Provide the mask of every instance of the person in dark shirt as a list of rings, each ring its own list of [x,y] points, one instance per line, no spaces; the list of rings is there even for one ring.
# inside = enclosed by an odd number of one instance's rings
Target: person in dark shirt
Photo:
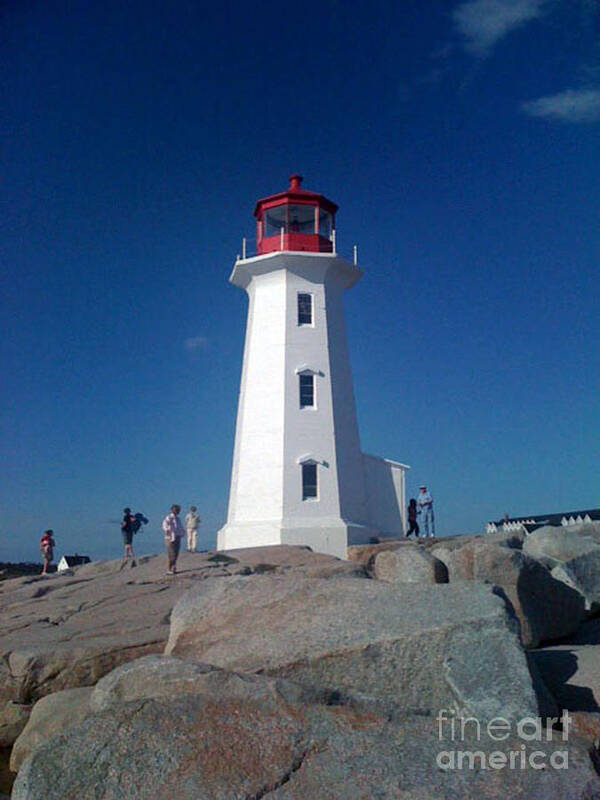
[[[417,520],[418,509],[417,508],[416,499],[411,498],[407,509],[408,515],[409,528],[405,536],[410,537],[411,533],[415,533],[415,537],[419,538],[420,529]]]
[[[123,520],[121,524],[121,530],[125,549],[123,558],[125,560],[130,557],[134,559],[134,553],[132,545],[133,537],[135,530],[135,518],[130,508],[126,507],[124,510]]]

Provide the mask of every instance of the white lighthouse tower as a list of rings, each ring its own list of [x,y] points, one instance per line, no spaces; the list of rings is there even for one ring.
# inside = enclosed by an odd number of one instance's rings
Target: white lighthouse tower
[[[238,259],[229,281],[248,292],[249,306],[227,521],[218,534],[218,550],[278,544],[307,544],[314,550],[345,558],[347,545],[369,542],[372,536],[402,534],[404,527],[404,465],[361,453],[343,310],[343,293],[360,281],[362,271],[335,253],[335,214],[338,207],[324,196],[301,189],[301,176],[293,175],[288,190],[259,201],[256,206],[258,256]]]

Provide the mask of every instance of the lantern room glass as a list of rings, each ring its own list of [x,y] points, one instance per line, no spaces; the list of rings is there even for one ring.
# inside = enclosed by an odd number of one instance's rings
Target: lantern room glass
[[[302,204],[283,205],[265,210],[263,217],[263,238],[279,235],[282,227],[285,233],[296,233],[312,235],[316,233],[317,217],[316,206]]]
[[[327,239],[331,240],[332,230],[332,215],[328,212],[322,209],[319,209],[319,235]]]
[[[268,209],[264,212],[263,233],[263,238],[279,235],[282,227],[287,230],[287,205],[282,205]]]
[[[315,206],[309,205],[289,205],[289,233],[313,234],[316,233],[316,219]]]

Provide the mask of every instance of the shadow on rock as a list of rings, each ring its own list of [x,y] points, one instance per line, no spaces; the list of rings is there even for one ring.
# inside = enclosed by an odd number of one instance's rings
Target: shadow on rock
[[[569,683],[570,679],[578,673],[578,656],[571,650],[549,650],[532,651],[531,655],[543,679],[562,708],[574,712],[578,711],[595,712],[600,711],[600,708],[590,688]]]

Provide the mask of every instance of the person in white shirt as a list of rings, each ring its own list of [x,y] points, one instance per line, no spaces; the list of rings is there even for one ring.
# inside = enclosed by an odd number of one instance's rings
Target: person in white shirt
[[[196,552],[197,546],[197,537],[198,527],[201,521],[201,519],[197,512],[197,506],[191,506],[190,511],[186,516],[185,520],[187,536],[187,548],[188,552]]]
[[[165,542],[167,547],[168,565],[168,574],[176,574],[176,564],[180,549],[181,539],[184,535],[184,530],[181,521],[178,516],[181,510],[180,506],[175,504],[171,508],[171,513],[168,514],[163,521],[162,526],[165,536]]]
[[[422,517],[425,537],[435,537],[435,527],[433,507],[433,500],[432,496],[427,490],[427,486],[423,485],[420,487],[420,491],[417,502],[419,513]]]

